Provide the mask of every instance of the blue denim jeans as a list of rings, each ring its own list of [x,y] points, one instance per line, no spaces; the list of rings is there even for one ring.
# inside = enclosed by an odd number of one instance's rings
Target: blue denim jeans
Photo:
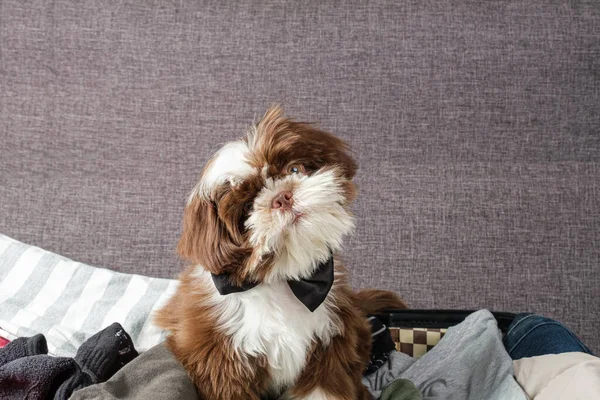
[[[511,324],[503,340],[506,349],[513,360],[530,357],[548,354],[557,354],[569,352],[584,352],[592,355],[590,350],[567,328],[559,322],[548,318],[533,314],[527,313],[518,314]]]

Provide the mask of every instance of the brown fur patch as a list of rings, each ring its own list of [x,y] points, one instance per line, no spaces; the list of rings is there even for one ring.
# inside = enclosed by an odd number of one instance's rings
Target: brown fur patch
[[[408,308],[405,303],[396,293],[384,290],[374,289],[363,289],[356,293],[358,303],[367,314],[375,314],[386,309],[404,309]]]
[[[180,276],[180,286],[176,294],[157,315],[156,323],[170,332],[167,342],[168,347],[183,365],[196,386],[202,399],[228,400],[247,399],[258,400],[267,393],[270,378],[266,358],[245,356],[233,351],[230,337],[220,332],[217,318],[218,310],[208,302],[208,289],[193,275],[194,267],[190,267]],[[301,398],[318,389],[337,400],[371,399],[368,392],[362,384],[362,375],[368,363],[371,345],[371,333],[365,310],[374,311],[375,304],[385,307],[397,306],[398,296],[384,291],[362,291],[362,295],[352,292],[344,274],[337,274],[332,292],[334,320],[342,327],[342,333],[334,337],[327,347],[319,341],[315,342],[307,357],[307,363],[296,384],[289,392],[292,398]],[[336,272],[345,271],[336,263]],[[367,306],[362,302],[366,300],[370,301]]]
[[[196,196],[186,208],[184,214],[184,224],[182,234],[178,246],[179,253],[185,258],[203,266],[213,274],[235,273],[244,263],[252,252],[252,248],[238,244],[236,238],[231,234],[223,220],[218,216],[218,206],[213,202]]]
[[[265,357],[252,357],[239,354],[234,351],[230,338],[219,331],[215,308],[207,302],[208,294],[192,274],[194,268],[189,268],[180,276],[180,286],[175,295],[157,315],[156,323],[170,332],[167,342],[168,347],[183,365],[196,386],[201,399],[210,400],[260,400],[268,385],[268,375]]]

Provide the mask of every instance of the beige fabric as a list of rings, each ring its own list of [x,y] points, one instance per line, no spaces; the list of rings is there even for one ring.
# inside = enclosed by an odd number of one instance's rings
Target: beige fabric
[[[514,368],[515,378],[530,398],[534,400],[557,400],[561,399],[576,400],[587,400],[600,399],[600,358],[583,353],[562,353],[521,359],[514,361]]]

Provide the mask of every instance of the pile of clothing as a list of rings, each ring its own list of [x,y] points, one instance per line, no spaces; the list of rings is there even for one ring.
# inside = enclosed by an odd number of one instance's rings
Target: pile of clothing
[[[396,351],[391,352],[387,362],[376,371],[364,377],[363,382],[375,398],[386,400],[462,399],[519,400],[600,399],[600,359],[593,356],[587,347],[559,322],[533,314],[521,314],[516,317],[503,338],[492,314],[485,309],[469,315],[462,323],[449,329],[441,341],[430,351],[418,359]]]
[[[41,334],[30,337],[23,337],[10,342],[2,341],[3,347],[0,351],[0,399],[26,399],[30,400],[55,399],[68,399],[74,391],[95,384],[106,381],[124,366],[138,356],[130,337],[118,323],[114,323],[91,337],[79,349],[74,357],[56,357],[48,355],[48,348],[45,336]]]
[[[489,311],[482,310],[467,317],[463,323],[449,329],[441,341],[429,352],[417,359],[400,352],[392,351],[388,362],[375,372],[366,376],[363,382],[375,398],[392,399],[452,398],[457,399],[491,399],[524,400],[528,399],[514,378],[512,360],[504,348],[500,332],[495,319]]]
[[[385,325],[375,317],[371,317],[373,346],[370,364],[365,373],[363,382],[375,399],[391,400],[451,399],[482,400],[514,400],[593,399],[600,398],[600,361],[567,329],[557,322],[536,315],[522,315],[515,319],[504,339],[492,314],[484,309],[470,315],[460,324],[450,328],[442,339],[435,347],[420,358],[414,358],[397,351]],[[197,400],[199,395],[180,364],[162,343],[138,356],[130,337],[119,324],[115,323],[92,337],[82,345],[74,358],[48,356],[44,335],[16,339],[0,350],[0,399],[59,399],[90,400],[94,399]],[[557,335],[567,335],[569,340],[561,340]],[[558,351],[562,354],[545,354]],[[537,354],[531,358],[526,354]]]

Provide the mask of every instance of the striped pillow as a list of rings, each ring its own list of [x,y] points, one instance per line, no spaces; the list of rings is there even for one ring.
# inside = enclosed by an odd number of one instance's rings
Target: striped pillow
[[[139,352],[144,351],[163,341],[166,334],[152,323],[151,314],[162,306],[176,290],[177,281],[120,273],[79,263],[33,246],[27,245],[0,234],[0,335],[9,339],[41,333],[45,335],[48,342],[49,353],[53,355],[72,357],[83,342],[100,330],[115,322],[119,322],[131,336]]]

